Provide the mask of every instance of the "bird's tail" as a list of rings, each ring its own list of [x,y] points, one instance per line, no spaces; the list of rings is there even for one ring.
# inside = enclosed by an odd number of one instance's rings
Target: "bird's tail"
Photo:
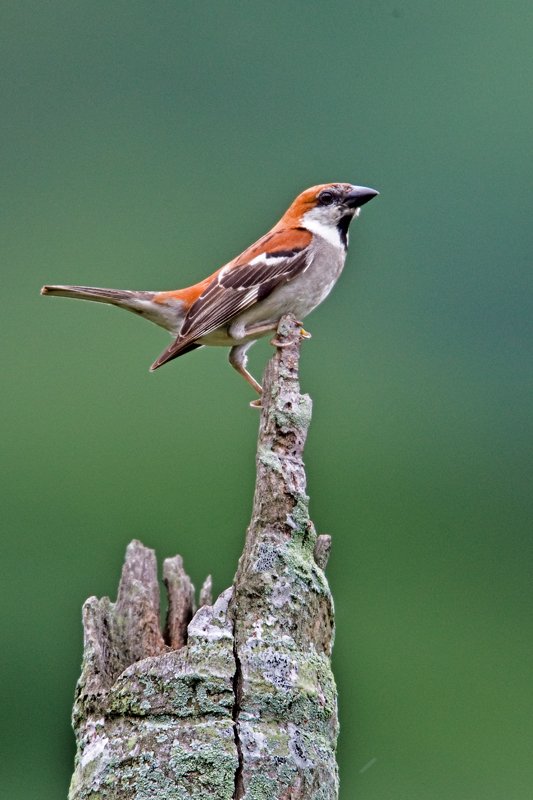
[[[150,291],[142,291],[120,290],[72,285],[44,285],[41,290],[42,295],[58,296],[98,302],[113,305],[134,313],[148,320],[170,332],[175,336],[179,333],[185,314],[183,302],[178,300],[162,302],[159,298],[161,293]]]
[[[153,297],[153,292],[136,292],[128,290],[118,290],[103,288],[69,285],[44,285],[41,290],[42,295],[60,296],[93,301],[120,306],[131,307],[136,305],[140,299],[149,300]]]

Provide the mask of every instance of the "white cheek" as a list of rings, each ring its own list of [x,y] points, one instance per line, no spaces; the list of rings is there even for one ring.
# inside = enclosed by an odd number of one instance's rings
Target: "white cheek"
[[[307,230],[321,237],[336,247],[343,247],[339,232],[335,223],[331,221],[327,221],[313,209],[304,214],[301,221]]]

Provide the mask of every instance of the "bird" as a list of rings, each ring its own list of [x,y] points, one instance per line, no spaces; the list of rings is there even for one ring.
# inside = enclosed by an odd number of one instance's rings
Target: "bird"
[[[282,316],[290,313],[296,317],[303,337],[311,336],[303,328],[303,319],[327,297],[343,270],[348,246],[350,222],[359,215],[361,207],[379,194],[376,189],[345,183],[329,183],[313,186],[300,193],[272,229],[233,259],[199,282],[186,288],[167,291],[131,291],[73,285],[44,285],[41,290],[42,295],[59,296],[105,303],[130,311],[166,329],[175,339],[149,368],[153,371],[176,358],[205,345],[230,347],[229,363],[261,397],[262,386],[247,369],[247,350],[259,339],[275,331]],[[250,404],[261,408],[260,399]]]

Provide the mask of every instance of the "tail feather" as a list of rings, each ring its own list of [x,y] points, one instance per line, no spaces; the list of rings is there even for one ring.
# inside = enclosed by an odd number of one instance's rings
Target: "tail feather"
[[[72,285],[44,285],[41,290],[42,295],[58,296],[98,302],[113,305],[131,312],[169,331],[173,335],[177,337],[185,316],[185,304],[179,300],[158,301],[158,293],[151,291],[142,291],[120,290]]]
[[[154,301],[157,292],[120,290],[72,285],[44,285],[41,290],[42,295],[58,296],[99,302],[114,305],[137,314],[166,329],[178,338],[171,346],[166,349],[150,368],[153,371],[169,361],[203,345],[192,342],[184,342],[179,340],[179,331],[185,317],[185,306],[183,302],[177,299],[163,303]]]
[[[111,304],[127,306],[129,302],[141,299],[151,299],[154,293],[148,292],[135,292],[127,290],[117,290],[104,288],[69,285],[44,285],[41,290],[42,295],[62,296]]]

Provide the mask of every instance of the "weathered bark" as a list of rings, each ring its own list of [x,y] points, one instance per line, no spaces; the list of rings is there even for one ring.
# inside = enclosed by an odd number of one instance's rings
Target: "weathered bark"
[[[194,615],[194,590],[179,556],[165,561],[163,574],[168,594],[168,611],[164,637],[159,628],[159,597],[155,554],[137,541],[129,544],[116,603],[91,597],[84,605],[84,658],[72,717],[78,747],[69,800],[201,800],[335,800],[338,786],[335,750],[337,731],[336,692],[330,662],[334,630],[332,600],[324,573],[330,546],[329,536],[317,536],[309,517],[302,454],[311,414],[311,400],[299,394],[298,373],[300,329],[293,319],[283,319],[276,334],[280,345],[266,369],[257,456],[257,477],[253,514],[233,586],[211,604],[211,579],[207,578],[200,593],[200,608]]]

